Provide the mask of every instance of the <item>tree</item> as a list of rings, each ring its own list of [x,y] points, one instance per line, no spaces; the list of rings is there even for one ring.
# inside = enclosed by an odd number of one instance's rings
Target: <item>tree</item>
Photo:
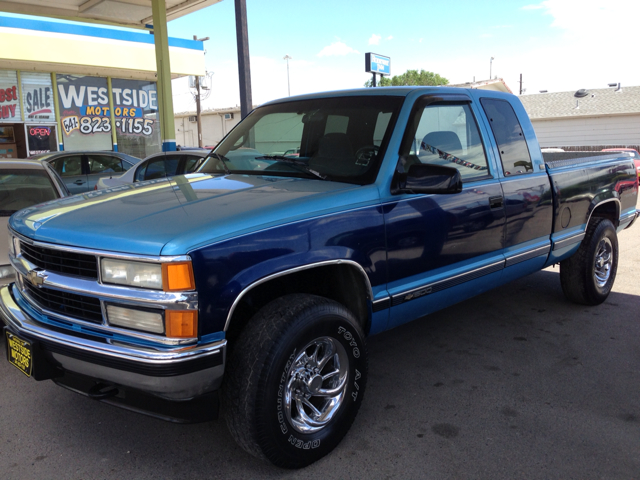
[[[410,85],[421,86],[429,86],[446,85],[450,82],[445,78],[433,72],[422,70],[407,70],[405,73],[391,77],[383,77],[377,81],[377,85],[382,87],[389,86],[406,86]],[[372,87],[372,80],[370,79],[365,83],[364,87]]]

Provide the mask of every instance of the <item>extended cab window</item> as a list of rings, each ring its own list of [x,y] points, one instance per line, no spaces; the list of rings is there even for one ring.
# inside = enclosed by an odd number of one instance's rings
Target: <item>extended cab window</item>
[[[521,126],[511,105],[505,100],[486,98],[482,98],[481,103],[489,120],[499,150],[505,176],[524,174],[528,172],[533,172],[533,167],[528,148]]]
[[[416,162],[434,164],[456,168],[460,171],[463,182],[488,177],[489,173],[488,164],[478,127],[473,114],[468,104],[463,102],[455,103],[446,103],[428,104],[418,112],[419,118],[416,129],[410,144],[410,151],[403,153],[402,157],[406,163],[405,168]]]

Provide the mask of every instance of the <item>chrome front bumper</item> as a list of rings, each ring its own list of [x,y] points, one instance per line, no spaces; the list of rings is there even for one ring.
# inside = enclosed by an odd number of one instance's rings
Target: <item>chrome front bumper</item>
[[[108,341],[91,340],[53,330],[30,316],[16,303],[11,291],[16,287],[12,284],[0,288],[0,315],[10,332],[22,338],[39,344],[49,360],[62,370],[119,386],[131,388],[169,400],[178,401],[191,399],[215,391],[220,387],[224,371],[226,348],[226,340],[204,345],[181,346],[158,349]]]

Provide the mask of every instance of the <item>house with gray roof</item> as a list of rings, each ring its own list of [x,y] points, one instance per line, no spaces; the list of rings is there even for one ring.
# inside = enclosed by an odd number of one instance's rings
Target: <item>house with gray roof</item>
[[[639,149],[640,143],[640,86],[623,87],[618,84],[613,87],[598,89],[582,89],[575,91],[534,94],[519,96],[531,120],[541,147],[544,148],[555,147],[567,150],[600,150],[604,148],[613,148],[622,147]]]

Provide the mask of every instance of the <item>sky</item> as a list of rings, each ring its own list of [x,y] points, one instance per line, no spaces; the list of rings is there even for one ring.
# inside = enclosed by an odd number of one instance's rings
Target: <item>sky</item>
[[[640,16],[640,2],[629,0],[548,0],[537,2],[514,0],[457,0],[453,1],[403,0],[376,2],[357,0],[276,0],[246,0],[247,8],[253,103],[257,105],[287,95],[287,62],[282,58],[289,54],[289,76],[291,95],[338,89],[361,87],[372,76],[365,72],[364,53],[372,52],[391,57],[391,75],[400,74],[409,69],[423,69],[437,73],[454,83],[488,79],[490,74],[502,78],[514,93],[519,93],[521,73],[525,94],[595,88],[607,88],[607,84],[640,85],[640,64],[633,54],[638,51],[637,20]],[[211,37],[205,44],[206,69],[210,74],[211,93],[203,108],[233,107],[239,103],[239,95],[234,0],[224,1],[169,23],[169,35],[182,38]],[[174,108],[176,112],[196,109],[185,79],[174,81]]]
[[[432,71],[446,78],[453,84],[498,77],[515,93],[519,94],[522,74],[524,94],[535,94],[542,90],[551,92],[606,88],[608,84],[621,82],[622,86],[640,86],[640,63],[635,55],[638,51],[637,21],[640,16],[640,2],[636,0],[416,0],[392,0],[384,2],[357,0],[246,0],[253,104],[257,105],[288,95],[288,80],[291,95],[362,87],[372,75],[365,72],[365,52],[371,52],[391,57],[391,75],[401,74],[410,69]],[[168,23],[169,36],[188,39],[210,37],[205,43],[206,85],[210,86],[208,97],[203,103],[203,109],[235,107],[240,104],[234,0],[223,1]],[[195,111],[195,100],[186,78],[173,81],[174,112]],[[288,79],[286,54],[290,57]]]

